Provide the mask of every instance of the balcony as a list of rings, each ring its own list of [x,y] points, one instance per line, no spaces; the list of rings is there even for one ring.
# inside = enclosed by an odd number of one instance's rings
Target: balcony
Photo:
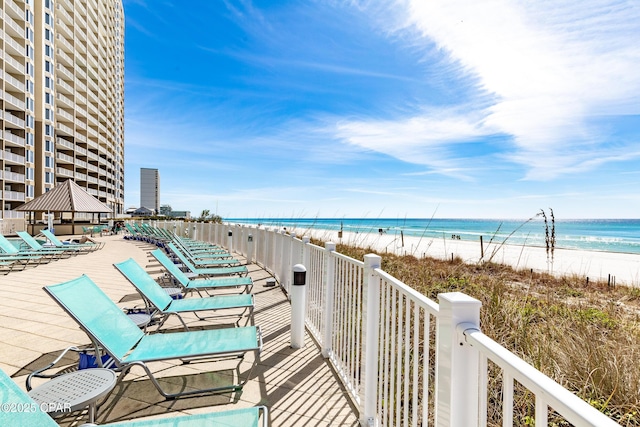
[[[73,39],[73,33],[71,30],[61,19],[57,18],[55,28],[57,32],[61,32],[65,37],[69,39]]]
[[[68,126],[61,123],[57,123],[56,125],[57,131],[67,136],[73,137],[74,136],[74,132],[73,129]]]
[[[74,74],[63,65],[59,63],[56,66],[57,72],[61,74],[69,81],[72,82],[74,81]]]
[[[69,109],[73,110],[75,106],[73,101],[64,95],[60,93],[56,93],[56,99]]]
[[[3,74],[5,82],[9,84],[14,88],[15,88],[17,92],[25,92],[25,86],[24,82],[21,81],[16,78],[5,72]]]
[[[13,37],[20,38],[24,37],[25,32],[24,25],[24,20],[21,26],[12,18],[8,14],[4,14],[5,27],[6,33]],[[24,16],[24,11],[21,15]]]
[[[21,7],[16,4],[13,0],[5,0],[5,5],[7,13],[13,18],[19,21],[23,22],[24,20],[25,13],[24,11],[24,7]]]
[[[73,59],[65,52],[61,49],[60,48],[56,48],[56,58],[58,61],[58,65],[62,63],[70,67],[73,67],[74,63]]]
[[[16,147],[24,147],[25,145],[25,138],[19,136],[12,133],[7,130],[5,130],[3,134],[4,140],[5,140],[5,144],[10,145]],[[6,113],[5,111],[5,115],[6,117]]]
[[[7,66],[9,72],[13,72],[14,74],[23,75],[25,74],[25,66],[24,64],[19,62],[15,59],[8,53],[4,52],[5,65]]]
[[[56,145],[63,147],[70,150],[74,150],[74,145],[72,142],[62,138],[58,137],[56,139]]]
[[[73,87],[70,85],[64,80],[60,78],[57,78],[56,81],[57,87],[56,89],[61,92],[67,95],[73,95],[74,91]]]
[[[24,110],[26,106],[24,101],[22,101],[16,97],[6,92],[2,92],[0,89],[0,93],[3,93],[4,97],[5,107],[6,110],[8,104],[13,107],[17,110]]]
[[[55,35],[57,40],[56,42],[56,46],[62,46],[63,50],[69,54],[73,54],[74,52],[74,48],[71,44],[62,34],[59,33]]]
[[[24,56],[25,54],[25,47],[19,43],[10,36],[5,34],[4,41],[5,39],[5,48],[7,48],[7,51],[17,56]]]
[[[74,172],[71,170],[61,167],[56,167],[56,175],[70,178],[74,178]]]
[[[3,176],[4,181],[9,181],[15,183],[19,183],[24,184],[25,180],[25,175],[20,173],[17,173],[9,171],[4,171]]]
[[[8,162],[22,166],[24,165],[25,161],[25,157],[21,155],[16,154],[6,150],[0,152],[0,158],[4,158],[6,164]]]
[[[24,129],[25,125],[25,121],[7,111],[4,113],[5,127],[9,128],[13,128]],[[7,124],[10,124],[14,126],[7,126]]]
[[[4,200],[7,201],[15,201],[24,202],[25,200],[25,194],[24,192],[12,191],[8,191],[6,189],[3,193]]]
[[[65,9],[61,3],[57,3],[56,8],[56,16],[62,19],[65,23],[65,24],[73,26],[73,19],[69,13]]]
[[[64,163],[73,165],[75,164],[74,159],[73,157],[65,154],[58,151],[57,153],[56,151],[56,158],[59,164],[60,163]]]

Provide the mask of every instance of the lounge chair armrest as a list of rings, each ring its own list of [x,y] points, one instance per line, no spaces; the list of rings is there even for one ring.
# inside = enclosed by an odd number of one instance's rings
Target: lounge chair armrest
[[[57,375],[46,375],[41,373],[50,369],[56,365],[65,355],[69,351],[73,351],[80,352],[81,350],[74,346],[72,346],[65,349],[55,360],[45,367],[40,369],[36,370],[27,376],[26,383],[26,388],[29,392],[32,388],[31,384],[31,380],[33,377],[42,378],[51,378]]]

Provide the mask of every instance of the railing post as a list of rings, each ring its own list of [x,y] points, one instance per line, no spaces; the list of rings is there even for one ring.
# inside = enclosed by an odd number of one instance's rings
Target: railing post
[[[303,236],[301,240],[302,240],[302,264],[306,266],[310,266],[310,248],[309,250],[310,237],[306,236]]]
[[[254,247],[253,236],[252,234],[248,234],[247,241],[247,250],[246,261],[247,265],[251,264],[253,261],[253,253]]]
[[[325,284],[325,292],[323,306],[324,311],[323,326],[324,326],[322,343],[321,344],[321,351],[324,358],[329,358],[332,352],[333,336],[333,323],[334,301],[334,283],[336,259],[333,255],[336,249],[336,244],[332,242],[325,242],[325,264],[324,268],[325,272],[324,276]]]
[[[293,275],[293,281],[290,292],[291,298],[291,347],[294,349],[299,349],[304,347],[304,339],[306,308],[306,267],[301,264],[297,264],[292,267]]]
[[[192,238],[193,240],[197,240],[197,229],[195,223],[192,227],[193,232],[192,234]]]
[[[361,387],[361,405],[360,422],[361,426],[369,426],[376,425],[377,411],[378,376],[378,361],[380,298],[380,280],[374,270],[381,267],[381,257],[374,254],[366,254],[364,260],[363,306],[365,310],[362,317],[363,331],[363,383]]]
[[[284,287],[290,298],[291,286],[291,280],[289,274],[286,274],[291,270],[292,262],[291,264],[292,256],[292,244],[293,236],[287,235],[285,229],[282,232],[282,253],[281,264],[282,280],[281,285],[284,281]]]
[[[227,249],[229,253],[232,253],[233,249],[233,234],[232,230],[228,230],[228,235],[227,244],[228,248]]]
[[[439,314],[437,320],[436,352],[435,395],[435,427],[462,427],[477,426],[479,419],[479,359],[478,352],[469,345],[465,344],[464,336],[457,331],[457,325],[464,323],[470,323],[479,327],[481,301],[459,292],[438,294],[439,304]]]

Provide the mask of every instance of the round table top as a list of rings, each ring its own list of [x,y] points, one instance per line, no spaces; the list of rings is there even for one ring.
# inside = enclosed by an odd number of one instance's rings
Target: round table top
[[[144,313],[128,313],[127,315],[138,327],[142,327],[146,326],[150,323],[151,319],[151,315]]]
[[[106,395],[115,387],[117,376],[113,370],[104,368],[93,368],[89,369],[80,370],[58,376],[28,392],[29,396],[44,408],[50,407],[52,410],[46,412],[54,412],[75,411],[83,408],[97,401]]]

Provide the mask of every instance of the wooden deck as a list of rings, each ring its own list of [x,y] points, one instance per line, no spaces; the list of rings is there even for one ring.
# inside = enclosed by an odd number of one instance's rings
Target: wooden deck
[[[314,341],[307,335],[304,349],[293,350],[290,346],[290,304],[280,288],[264,286],[269,274],[255,265],[249,265],[250,276],[254,279],[255,311],[252,321],[262,329],[264,347],[248,382],[241,392],[214,394],[166,401],[152,385],[141,368],[133,368],[99,408],[97,422],[101,424],[137,418],[164,417],[261,405],[269,407],[270,426],[357,426],[358,420],[353,405],[328,363],[322,357]],[[162,269],[148,253],[156,247],[146,243],[124,240],[122,236],[95,237],[106,245],[96,252],[57,261],[0,277],[0,367],[24,389],[27,373],[44,366],[69,346],[89,345],[89,340],[72,319],[42,290],[43,286],[63,282],[85,273],[121,307],[140,306],[142,301],[130,283],[113,267],[113,263],[133,258],[156,278],[163,275]],[[237,360],[186,364],[158,362],[151,365],[157,376],[179,387],[186,387],[201,381],[223,381],[231,375],[246,374],[254,358],[248,357],[237,367]],[[201,321],[190,315],[188,322],[189,328],[211,328],[235,322],[239,317],[225,317]],[[55,419],[62,426],[80,425],[88,420],[86,410]],[[176,320],[164,327],[179,326]],[[240,323],[250,320],[244,317]]]

